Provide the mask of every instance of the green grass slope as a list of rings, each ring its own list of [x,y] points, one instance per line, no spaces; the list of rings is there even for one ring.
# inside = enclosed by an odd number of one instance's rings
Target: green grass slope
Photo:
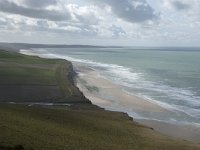
[[[69,108],[61,109],[38,107],[31,107],[23,105],[0,104],[0,145],[9,146],[22,145],[25,149],[46,150],[198,150],[200,147],[185,141],[178,141],[159,134],[155,132],[151,129],[134,122],[126,115],[122,113],[112,112],[101,110],[74,110]]]
[[[3,102],[69,102],[73,102],[71,103],[78,102],[84,102],[89,103],[89,102],[78,89],[75,85],[74,87],[72,76],[73,76],[73,71],[72,64],[69,62],[64,60],[48,59],[43,59],[38,57],[28,56],[17,53],[0,50],[0,101]]]

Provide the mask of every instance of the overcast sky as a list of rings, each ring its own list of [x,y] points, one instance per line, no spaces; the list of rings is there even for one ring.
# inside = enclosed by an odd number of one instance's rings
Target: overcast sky
[[[37,43],[70,44],[81,44],[104,45],[116,45],[139,46],[200,46],[200,0],[0,0],[0,42],[20,42]]]

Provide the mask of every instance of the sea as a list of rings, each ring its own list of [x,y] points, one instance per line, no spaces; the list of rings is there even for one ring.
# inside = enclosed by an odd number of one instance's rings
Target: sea
[[[200,48],[180,47],[128,47],[110,48],[112,47],[104,48],[87,48],[50,48],[21,50],[21,53],[33,55],[37,55],[41,57],[58,58],[66,59],[72,62],[74,66],[81,63],[83,65],[92,69],[97,72],[106,79],[122,87],[124,92],[135,95],[164,108],[174,113],[170,114],[154,113],[138,112],[128,112],[132,116],[139,119],[148,119],[166,122],[186,124],[190,124],[200,126]],[[123,109],[122,111],[127,111]]]

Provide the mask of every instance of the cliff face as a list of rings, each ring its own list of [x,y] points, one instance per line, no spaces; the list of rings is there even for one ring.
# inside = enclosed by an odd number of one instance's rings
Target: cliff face
[[[71,62],[67,61],[67,62],[69,65],[68,75],[68,79],[71,83],[71,84],[75,86],[75,80],[77,76],[77,73],[74,71],[73,66]]]
[[[59,82],[60,79],[58,79],[58,83],[60,84],[60,86],[62,90],[65,94],[65,100],[66,100],[70,103],[86,103],[91,104],[91,103],[84,95],[75,84],[75,80],[77,75],[78,74],[74,71],[72,63],[68,61],[64,61],[62,65],[61,63],[61,69],[63,66],[63,72],[61,71],[59,71],[63,77],[59,77],[63,79],[62,81],[63,83],[59,83]],[[59,68],[58,70],[60,70]]]

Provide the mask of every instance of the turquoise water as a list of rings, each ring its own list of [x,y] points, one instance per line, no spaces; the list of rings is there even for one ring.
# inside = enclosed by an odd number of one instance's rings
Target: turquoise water
[[[191,123],[200,124],[200,49],[196,48],[146,48],[142,49],[132,48],[77,48],[57,49],[35,49],[33,52],[54,57],[65,58],[76,63],[81,63],[92,68],[111,81],[121,85],[126,92],[136,94],[158,104],[167,109],[177,112],[181,112],[183,113],[173,117],[166,116],[166,119],[181,121]],[[146,117],[152,117],[144,114],[139,115]],[[158,118],[153,118],[160,120],[159,116]]]

